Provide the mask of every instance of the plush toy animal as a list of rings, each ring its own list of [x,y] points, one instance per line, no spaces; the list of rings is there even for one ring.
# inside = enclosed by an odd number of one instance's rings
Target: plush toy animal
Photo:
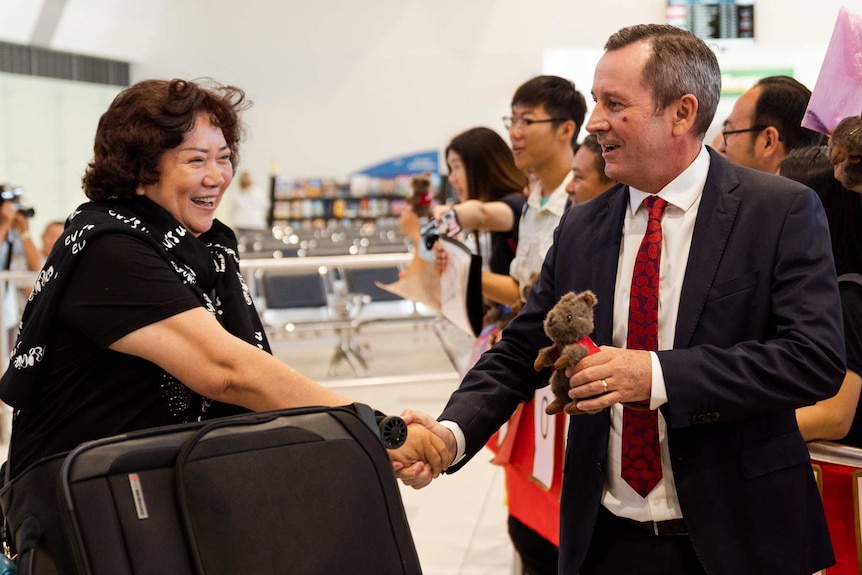
[[[564,411],[571,415],[587,413],[578,409],[575,402],[567,395],[570,389],[569,380],[565,375],[565,369],[575,364],[592,352],[585,343],[596,349],[592,341],[582,342],[594,330],[593,308],[597,302],[596,297],[590,290],[578,293],[570,292],[564,295],[560,300],[548,313],[544,322],[544,330],[554,344],[541,349],[534,363],[534,368],[538,371],[551,365],[555,369],[549,381],[555,399],[546,409],[546,413],[551,415]]]

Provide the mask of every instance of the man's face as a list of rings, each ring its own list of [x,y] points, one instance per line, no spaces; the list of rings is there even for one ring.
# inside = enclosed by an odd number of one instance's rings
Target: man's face
[[[673,114],[672,105],[658,114],[650,89],[642,82],[642,71],[651,53],[651,46],[646,42],[638,42],[623,48],[607,52],[601,58],[596,68],[592,92],[596,105],[587,124],[587,130],[597,136],[606,163],[605,172],[608,177],[650,193],[657,192],[676,176],[670,162],[664,160],[673,142]]]
[[[609,187],[613,183],[604,180],[604,174],[600,174],[596,167],[596,156],[594,152],[585,146],[581,146],[575,154],[572,164],[572,178],[566,189],[572,204],[584,203],[592,199]]]
[[[760,156],[757,152],[755,144],[761,134],[757,131],[729,134],[722,138],[717,151],[724,154],[727,159],[736,164],[760,170],[764,169]],[[730,132],[738,130],[748,130],[754,127],[754,117],[755,107],[762,88],[754,87],[743,94],[735,103],[731,112],[724,125],[723,132]]]
[[[528,125],[521,120],[546,120],[552,117],[541,104],[534,107],[517,104],[512,107],[513,122],[509,132],[515,165],[522,171],[539,170],[553,159],[558,151],[560,144],[557,132],[563,129],[562,125],[555,127],[553,122],[545,122]]]

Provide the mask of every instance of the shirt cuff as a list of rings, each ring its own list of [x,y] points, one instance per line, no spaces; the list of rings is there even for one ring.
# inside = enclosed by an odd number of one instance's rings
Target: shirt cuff
[[[457,451],[452,463],[453,465],[459,462],[464,457],[466,449],[466,439],[462,430],[458,424],[452,421],[446,420],[438,422],[443,426],[452,431],[456,441]]]
[[[650,409],[655,410],[668,402],[666,386],[663,375],[663,371],[656,352],[650,351],[651,363],[651,372],[652,382],[650,400]]]

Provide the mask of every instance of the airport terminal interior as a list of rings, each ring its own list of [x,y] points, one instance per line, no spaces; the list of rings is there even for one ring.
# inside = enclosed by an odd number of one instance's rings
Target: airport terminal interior
[[[415,265],[419,246],[407,237],[398,220],[407,207],[416,208],[416,178],[427,178],[434,203],[456,203],[457,193],[448,181],[444,148],[453,136],[475,126],[489,126],[509,143],[509,131],[500,117],[512,115],[511,93],[525,81],[543,73],[572,80],[592,111],[591,84],[605,39],[619,28],[638,23],[670,23],[708,34],[723,73],[721,99],[704,143],[718,140],[737,99],[764,76],[787,75],[814,89],[843,3],[839,0],[823,0],[815,11],[806,0],[623,0],[609,4],[556,0],[334,1],[309,2],[154,0],[143,4],[134,0],[0,0],[0,197],[30,209],[28,235],[39,236],[50,222],[63,221],[85,200],[80,180],[93,155],[93,136],[102,113],[123,88],[147,78],[210,78],[242,88],[253,105],[243,114],[248,128],[241,146],[241,161],[217,217],[237,229],[242,270],[276,357],[323,386],[391,415],[412,408],[437,417],[469,366],[476,337],[464,323],[463,310],[444,312],[424,283],[404,284],[404,272]],[[494,453],[486,447],[461,471],[437,479],[423,490],[398,485],[424,575],[524,575],[507,530],[507,498],[502,467],[493,463]],[[248,177],[267,205],[256,217],[265,223],[245,225],[227,201],[240,191],[241,177]],[[821,491],[831,465],[851,464],[862,469],[862,458],[822,447],[815,470]],[[852,500],[847,540],[855,538],[862,558],[862,506],[851,490],[840,497]],[[9,265],[0,277],[21,289],[32,285],[35,274]],[[4,304],[0,313],[0,349],[8,350],[15,332]],[[6,458],[12,413],[3,406],[0,460]],[[27,300],[22,290],[14,313],[20,314]],[[854,488],[862,490],[862,470],[853,476]],[[820,575],[851,573],[829,569]]]

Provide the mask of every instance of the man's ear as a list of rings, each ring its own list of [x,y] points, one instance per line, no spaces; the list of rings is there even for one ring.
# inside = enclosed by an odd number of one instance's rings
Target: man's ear
[[[557,135],[558,139],[567,142],[567,145],[571,145],[571,140],[574,134],[575,126],[575,122],[572,120],[567,120],[560,125],[557,130]]]
[[[688,131],[692,130],[696,122],[699,105],[696,97],[692,94],[685,94],[675,102],[671,104],[673,113],[672,119],[673,123],[672,131],[674,135],[681,135]]]
[[[779,152],[779,148],[784,147],[780,139],[780,132],[773,126],[768,126],[762,131],[761,135],[763,139],[762,155],[766,157],[772,156]]]

